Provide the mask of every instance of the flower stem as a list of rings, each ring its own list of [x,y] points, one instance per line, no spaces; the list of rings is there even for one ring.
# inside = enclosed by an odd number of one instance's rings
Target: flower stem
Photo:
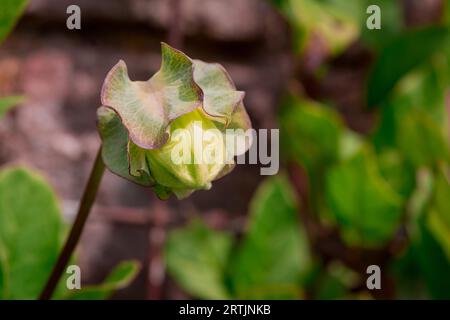
[[[101,145],[97,154],[93,168],[92,168],[88,182],[84,190],[76,218],[72,226],[70,233],[47,282],[39,297],[40,300],[49,300],[52,296],[68,262],[79,240],[92,206],[95,200],[100,183],[105,167],[101,154]]]

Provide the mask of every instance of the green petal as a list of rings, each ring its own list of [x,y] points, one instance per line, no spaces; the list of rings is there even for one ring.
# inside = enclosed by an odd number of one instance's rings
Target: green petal
[[[152,175],[158,183],[173,190],[198,189],[209,189],[211,186],[210,182],[214,181],[225,165],[224,163],[215,163],[209,164],[205,163],[197,164],[193,163],[194,155],[195,151],[193,145],[193,141],[189,141],[170,139],[162,148],[153,150],[144,150],[150,170]],[[181,117],[174,121],[171,125],[171,137],[174,131],[178,129],[183,129],[190,133],[190,137],[194,137],[194,125],[199,122],[201,123],[201,130],[206,130],[217,129],[214,122],[207,118],[202,111],[199,109]],[[172,161],[172,154],[177,146],[182,146],[192,153],[192,163],[183,163],[177,164]],[[221,148],[226,147],[223,140],[221,142]],[[223,139],[222,135],[218,140]]]
[[[170,121],[197,108],[201,104],[203,92],[193,80],[193,62],[181,52],[163,43],[162,48],[162,64],[160,69],[149,81],[130,81],[126,66],[122,60],[117,63],[108,74],[103,85],[101,98],[102,104],[111,108],[119,115],[123,123],[128,130],[130,139],[137,145],[145,149],[153,149],[161,147],[168,139],[166,131]]]
[[[130,172],[129,158],[135,160],[138,152],[133,150],[129,150],[128,145],[128,133],[117,114],[112,109],[102,106],[97,111],[98,122],[97,126],[102,140],[102,157],[107,167],[114,173],[122,177],[144,186],[150,186],[154,184],[150,176],[142,174],[140,174],[146,171],[140,171],[134,167],[132,171],[133,175]]]
[[[214,63],[208,63],[198,60],[194,60],[194,77],[195,81],[200,87],[204,93],[203,109],[209,116],[217,118],[216,120],[226,123],[227,125],[231,122],[233,114],[240,103],[242,103],[245,93],[241,91],[237,91],[235,86],[228,73],[220,64]]]

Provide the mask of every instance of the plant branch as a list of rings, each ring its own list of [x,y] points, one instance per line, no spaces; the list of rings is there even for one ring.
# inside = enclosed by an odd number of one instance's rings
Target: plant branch
[[[101,154],[101,145],[96,157],[95,162],[90,174],[88,182],[84,190],[76,218],[72,226],[70,233],[46,284],[38,299],[43,300],[50,300],[63,273],[69,260],[72,255],[74,250],[78,243],[91,209],[96,197],[100,182],[104,172],[105,166]]]

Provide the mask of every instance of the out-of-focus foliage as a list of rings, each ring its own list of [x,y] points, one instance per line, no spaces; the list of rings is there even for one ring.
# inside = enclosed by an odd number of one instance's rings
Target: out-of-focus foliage
[[[200,298],[208,299],[222,299],[229,298],[230,296],[225,284],[225,271],[227,262],[232,248],[233,242],[231,235],[225,232],[219,232],[211,230],[200,221],[193,221],[188,227],[173,232],[170,236],[166,243],[165,254],[166,261],[169,271],[172,275],[185,290]]]
[[[285,178],[278,177],[266,181],[257,191],[251,203],[249,221],[245,237],[233,257],[229,274],[232,291],[235,297],[243,299],[297,298],[301,296],[300,286],[302,279],[308,272],[312,264],[305,232],[299,222],[298,213],[298,207],[289,185]]]
[[[336,138],[330,138],[334,145],[324,144],[323,140],[332,136],[327,133],[330,127],[337,128],[342,121],[335,119],[334,127],[327,121],[308,123],[318,125],[313,134],[305,135],[306,114],[312,102],[291,98],[287,99],[280,118],[283,131],[281,135],[288,160],[293,161],[307,169],[311,181],[320,176],[325,178],[311,189],[310,199],[326,199],[320,202],[313,201],[315,212],[320,218],[336,225],[344,241],[351,246],[381,248],[395,238],[404,221],[409,221],[406,225],[410,238],[410,243],[405,253],[392,258],[400,297],[418,297],[449,298],[450,265],[449,244],[450,230],[448,220],[450,192],[449,177],[449,152],[448,127],[445,120],[434,116],[436,112],[445,114],[444,101],[439,100],[439,96],[434,96],[436,107],[432,105],[429,112],[417,106],[407,94],[401,93],[389,99],[381,112],[390,116],[383,115],[380,119],[379,129],[373,137],[353,136],[348,129],[346,134],[336,134]],[[420,80],[413,94],[417,97],[428,90],[429,82]],[[327,106],[318,106],[324,115],[330,112]],[[320,164],[316,171],[309,171],[311,163]],[[322,154],[330,154],[329,150],[341,156],[325,157]],[[437,86],[433,89],[439,94],[441,87]],[[428,178],[423,181],[424,169]]]
[[[29,0],[2,0],[1,4],[0,17],[0,44],[5,39],[10,32],[14,26],[16,22],[25,8]]]
[[[450,268],[450,257],[448,250],[448,243],[450,234],[448,227],[449,204],[448,199],[450,188],[448,176],[448,167],[441,167],[435,174],[435,179],[429,170],[420,172],[418,182],[418,191],[413,198],[415,202],[413,208],[414,217],[408,227],[411,243],[405,254],[393,263],[393,269],[399,289],[399,296],[411,298],[426,297],[437,299],[450,299],[450,276],[448,272]]]
[[[358,19],[354,14],[360,10],[360,4],[356,1],[326,1],[304,0],[280,0],[274,1],[288,17],[294,29],[294,43],[297,49],[301,51],[305,48],[313,36],[317,36],[325,45],[329,46],[329,49],[333,54],[341,52],[348,44],[357,39],[359,34]]]
[[[336,55],[340,53],[355,41],[359,39],[367,45],[377,50],[402,30],[400,4],[398,1],[386,0],[359,0],[355,1],[341,0],[272,0],[272,2],[286,17],[289,21],[294,32],[293,33],[295,50],[302,52],[307,48],[308,44],[314,37],[326,47],[331,55]],[[382,13],[383,31],[379,30],[368,30],[366,27],[366,20],[368,16],[366,10],[371,5],[375,5],[379,6]]]
[[[358,280],[358,276],[355,273],[344,266],[338,263],[331,263],[327,268],[320,278],[316,279],[317,285],[316,292],[314,298],[319,299],[329,299],[356,298],[349,291],[348,289],[356,285]]]
[[[249,225],[242,241],[234,244],[230,234],[209,229],[199,221],[195,221],[188,226],[172,233],[166,245],[166,260],[170,273],[187,292],[195,296],[206,299],[219,298],[260,299],[281,298],[292,299],[302,297],[302,283],[305,283],[312,262],[304,232],[298,221],[297,207],[286,179],[282,177],[276,177],[265,182],[256,193],[251,206]]]
[[[326,203],[327,217],[339,225],[343,238],[351,245],[357,245],[365,247],[371,247],[385,244],[393,235],[399,226],[402,215],[402,194],[408,193],[410,187],[404,184],[411,183],[408,174],[402,172],[402,166],[394,153],[377,156],[366,140],[344,128],[341,120],[331,109],[321,105],[311,106],[312,102],[291,98],[287,99],[281,113],[282,140],[290,161],[295,162],[308,169],[311,181],[316,181],[312,197],[318,197]],[[312,121],[311,114],[322,116],[316,118],[321,120]],[[315,170],[310,170],[313,163]],[[396,176],[391,175],[394,171]],[[316,210],[322,211],[321,207]]]
[[[0,177],[0,254],[2,258],[1,268],[3,272],[3,299],[29,299],[36,298],[46,280],[59,252],[60,240],[62,236],[63,227],[55,197],[53,193],[41,178],[22,169],[12,169],[2,171]]]
[[[393,38],[380,52],[372,71],[368,84],[368,106],[372,107],[384,101],[399,79],[400,79],[410,71],[431,57],[431,55],[440,49],[441,53],[443,48],[442,44],[448,41],[450,33],[448,27],[437,27],[433,26],[427,28],[405,32]]]
[[[299,158],[304,165],[308,170],[310,174],[314,174],[323,169],[328,165],[333,164],[339,158],[339,144],[343,137],[343,125],[334,109],[324,107],[320,104],[315,102],[290,98],[286,103],[287,106],[296,106],[283,108],[281,112],[280,119],[282,127],[282,132],[288,137],[295,137],[295,139],[283,139],[281,140],[285,145],[286,158]]]
[[[367,247],[376,246],[386,243],[396,232],[402,215],[401,200],[400,196],[395,193],[381,175],[374,157],[370,151],[363,149],[346,161],[334,167],[328,171],[325,190],[329,207],[340,228],[343,237],[349,244]]]
[[[23,168],[11,168],[0,171],[0,299],[33,299],[37,298],[47,279],[57,258],[66,233],[66,228],[63,222],[54,192],[41,177]],[[65,278],[61,281],[56,298],[90,297],[95,298],[104,298],[110,295],[113,291],[126,285],[134,278],[138,266],[134,261],[127,264],[119,266],[102,285],[83,288],[75,292],[66,289]]]
[[[435,182],[433,199],[431,199],[428,220],[429,227],[436,237],[446,255],[450,260],[450,182],[450,176],[449,167],[442,167],[438,172]]]

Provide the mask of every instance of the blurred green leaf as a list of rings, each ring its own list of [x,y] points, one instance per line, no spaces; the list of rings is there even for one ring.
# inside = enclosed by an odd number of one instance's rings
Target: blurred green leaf
[[[336,112],[331,109],[314,102],[292,97],[287,99],[280,115],[282,146],[289,159],[296,161],[302,165],[308,170],[310,174],[334,163],[338,159],[339,143],[343,129],[343,126]]]
[[[62,220],[55,195],[52,189],[41,177],[26,169],[20,167],[7,169],[0,171],[0,299],[33,299],[37,298],[47,279],[59,254],[64,235],[67,230]],[[73,293],[72,298],[82,297],[103,298],[110,294],[114,289],[124,287],[134,276],[136,267],[134,262],[122,264],[112,272],[105,283],[100,286],[91,286]],[[67,274],[64,274],[58,286],[56,297],[61,297],[63,293],[67,293],[66,282]],[[73,264],[77,264],[73,258]]]
[[[416,178],[415,188],[408,201],[407,208],[408,214],[406,226],[407,236],[410,241],[410,245],[399,256],[395,256],[391,264],[391,271],[395,281],[397,290],[397,298],[416,299],[421,299],[428,298],[428,291],[425,277],[419,262],[419,257],[422,255],[421,250],[422,245],[420,242],[422,223],[423,225],[423,216],[433,194],[433,187],[434,181],[430,170],[425,167],[417,171]]]
[[[353,157],[334,167],[328,172],[326,180],[326,192],[327,202],[341,231],[343,237],[349,244],[367,247],[380,246],[390,239],[399,226],[402,215],[402,200],[392,189],[381,176],[374,155],[368,150],[364,149]]]
[[[391,149],[399,147],[399,142],[403,141],[407,144],[404,147],[408,149],[408,142],[415,150],[417,149],[412,142],[412,137],[408,137],[410,131],[404,132],[402,131],[405,126],[409,126],[405,122],[414,122],[414,117],[411,113],[419,113],[418,117],[424,116],[427,120],[423,120],[436,128],[431,130],[438,136],[438,140],[443,140],[440,136],[448,134],[448,123],[446,105],[446,92],[449,87],[450,63],[439,54],[432,62],[410,73],[401,80],[397,85],[397,89],[391,99],[382,104],[381,112],[380,123],[373,136],[373,141],[378,152],[385,148]]]
[[[10,32],[14,26],[16,22],[25,8],[29,0],[2,0],[1,4],[0,17],[0,44],[5,39]]]
[[[419,231],[418,236],[412,242],[412,250],[418,262],[422,275],[425,279],[430,296],[434,299],[450,299],[450,263],[442,248],[436,240],[426,223],[426,217],[422,216],[419,220]]]
[[[339,147],[339,159],[344,160],[349,158],[356,154],[363,146],[365,141],[363,137],[356,133],[350,130],[345,130],[340,138]]]
[[[311,266],[311,260],[306,235],[298,220],[298,208],[287,180],[282,175],[266,180],[258,190],[252,201],[251,206],[248,231],[241,246],[232,260],[229,276],[234,297],[242,299],[270,299],[279,298],[292,299],[301,297],[301,279],[309,270]]]
[[[11,96],[7,97],[4,97],[0,98],[0,118],[4,116],[6,113],[8,111],[16,105],[22,102],[23,101],[23,97],[19,96]]]
[[[55,196],[48,184],[40,177],[22,168],[14,168],[1,171],[0,177],[0,257],[4,257],[0,261],[4,276],[3,283],[9,284],[3,288],[3,298],[8,299],[32,299],[37,297],[47,279],[59,252],[60,242],[60,235],[62,228],[60,213]]]
[[[400,122],[399,117],[399,105],[396,100],[392,101],[389,101],[383,104],[380,111],[379,118],[379,123],[372,137],[372,142],[377,152],[380,152],[384,149],[394,149],[397,147],[396,142],[396,138],[398,123]]]
[[[226,233],[211,230],[199,221],[193,221],[189,226],[172,232],[167,240],[165,250],[165,260],[170,273],[180,285],[186,291],[197,297],[205,299],[224,299],[229,298],[229,294],[225,285],[225,270],[229,255],[233,242],[231,236]]]
[[[113,269],[104,281],[104,282],[98,285],[92,285],[84,287],[82,289],[70,291],[67,295],[62,297],[63,299],[74,300],[99,300],[108,299],[114,292],[127,286],[134,280],[140,269],[140,263],[136,261],[123,261]]]
[[[332,263],[323,271],[322,276],[318,280],[318,286],[316,289],[315,299],[325,300],[336,299],[345,299],[349,297],[349,289],[357,284],[358,280],[358,276],[355,272],[341,264],[337,263]]]
[[[420,288],[423,282],[427,288],[428,296],[434,299],[450,299],[450,261],[448,256],[442,243],[440,224],[445,224],[445,221],[439,221],[439,215],[435,209],[441,210],[441,205],[447,206],[449,205],[441,202],[443,198],[448,192],[448,181],[443,170],[434,180],[430,170],[419,170],[417,189],[411,199],[410,210],[412,211],[411,220],[408,230],[411,244],[406,254],[402,257],[397,265],[401,274],[396,273],[399,282],[406,288],[413,286],[420,293]],[[439,224],[436,230],[436,220]],[[448,238],[448,232],[444,235]]]
[[[450,181],[448,168],[442,166],[438,171],[434,186],[434,191],[427,222],[430,230],[437,242],[439,242],[449,261],[450,261]]]
[[[391,274],[395,283],[396,293],[396,299],[428,299],[428,293],[426,283],[419,265],[417,261],[415,250],[410,246],[398,257],[394,257],[391,262],[389,273]]]
[[[272,0],[271,2],[284,14],[290,23],[293,30],[295,47],[300,50],[304,48],[313,35],[317,37],[328,46],[332,54],[339,54],[344,50],[354,41],[360,36],[363,43],[374,49],[378,50],[384,46],[402,31],[403,27],[403,23],[402,10],[400,1],[384,0],[360,0],[356,1],[340,0]],[[369,15],[365,11],[369,5],[379,5],[381,12],[381,18],[382,28],[379,30],[369,30],[366,26],[366,22]]]
[[[380,169],[380,172],[383,177],[390,185],[395,191],[405,199],[409,198],[414,189],[415,185],[415,169],[406,162],[402,155],[398,150],[394,149],[386,149],[378,154],[378,161]]]
[[[440,53],[433,56],[430,62],[410,73],[398,82],[395,103],[400,105],[400,112],[406,112],[416,109],[427,113],[435,122],[441,124],[444,128],[446,124],[446,92],[450,84],[450,60],[446,60],[445,54]]]
[[[391,91],[399,80],[410,71],[424,62],[447,41],[449,34],[449,28],[433,26],[425,28],[406,32],[396,37],[382,49],[376,61],[373,69],[369,78],[367,90],[367,102],[369,107],[373,107],[384,101],[389,95]]]
[[[418,111],[413,111],[403,115],[397,131],[397,144],[407,160],[417,167],[424,166],[434,166],[440,161],[447,161],[449,158],[449,147],[448,140],[443,131],[439,127],[426,113]]]
[[[332,54],[338,54],[359,36],[359,19],[362,8],[361,3],[357,1],[335,0],[328,1],[306,0],[273,0],[273,2],[288,19],[294,31],[294,41],[298,50],[302,50],[313,35],[317,37],[327,45]]]

